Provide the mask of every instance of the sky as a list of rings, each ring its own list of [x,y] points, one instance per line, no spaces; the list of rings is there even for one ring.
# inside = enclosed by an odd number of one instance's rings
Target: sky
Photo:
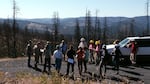
[[[18,18],[30,19],[37,18],[52,18],[54,14],[54,12],[58,12],[60,18],[76,17],[80,17],[85,16],[86,10],[86,9],[90,11],[91,11],[91,16],[95,16],[96,14],[96,9],[98,12],[98,16],[101,17],[119,17],[117,16],[126,17],[127,17],[146,16],[146,1],[148,0],[16,0],[18,10],[17,17]],[[12,12],[13,4],[13,0],[0,0],[0,18],[12,18]]]

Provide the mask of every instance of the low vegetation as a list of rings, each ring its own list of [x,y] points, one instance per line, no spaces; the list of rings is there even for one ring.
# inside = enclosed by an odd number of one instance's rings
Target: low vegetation
[[[15,75],[15,76],[10,75],[8,72],[2,72],[1,70],[0,75],[0,84],[100,84],[98,83],[105,84],[126,84],[130,83],[124,80],[122,81],[124,82],[117,82],[113,80],[109,79],[105,79],[101,81],[92,80],[88,80],[88,79],[83,81],[82,78],[78,77],[80,78],[75,78],[75,80],[73,80],[69,78],[64,76],[60,76],[56,71],[52,71],[51,75],[44,74],[44,73],[41,75],[34,75],[30,73],[26,72],[17,72]]]

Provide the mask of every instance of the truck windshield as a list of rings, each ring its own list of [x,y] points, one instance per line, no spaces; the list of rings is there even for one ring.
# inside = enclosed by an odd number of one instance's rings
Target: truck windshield
[[[120,47],[124,47],[126,44],[127,46],[127,44],[130,40],[126,38],[126,39],[123,40],[119,43]]]

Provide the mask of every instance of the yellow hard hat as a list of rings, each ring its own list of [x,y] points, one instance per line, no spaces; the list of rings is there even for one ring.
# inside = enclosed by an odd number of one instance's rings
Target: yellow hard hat
[[[94,43],[94,41],[92,40],[90,40],[90,43]]]
[[[100,44],[100,40],[99,40],[95,42],[95,45],[99,45]]]
[[[98,41],[95,41],[95,45],[98,45]]]
[[[98,40],[98,44],[100,44],[100,40]]]

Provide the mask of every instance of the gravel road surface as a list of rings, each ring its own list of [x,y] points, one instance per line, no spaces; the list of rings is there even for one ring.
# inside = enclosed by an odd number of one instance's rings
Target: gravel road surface
[[[116,74],[116,71],[112,69],[112,66],[107,66],[107,72],[105,81],[106,80],[112,80],[116,82],[116,84],[120,82],[125,81],[130,84],[149,84],[150,82],[150,66],[146,65],[139,65],[137,66],[128,66],[120,67],[120,73],[118,74]],[[40,69],[36,70],[34,67],[34,58],[32,58],[31,63],[32,67],[27,67],[27,58],[25,57],[22,57],[18,58],[8,58],[0,59],[0,71],[4,72],[11,75],[11,76],[15,76],[16,73],[21,72],[25,72],[32,73],[34,75],[39,75],[43,74],[42,72],[43,68],[43,64],[39,64],[38,67]],[[87,69],[88,67],[88,73],[83,73],[83,76],[84,78],[97,79],[98,73],[97,66],[96,66],[93,64],[88,64]],[[66,66],[67,68],[66,62],[63,62],[62,65],[61,71],[62,75],[65,75],[66,71]],[[75,65],[75,76],[76,78],[79,77],[78,69],[77,66],[77,62]],[[52,64],[52,70],[54,70],[55,69]],[[54,63],[54,61],[51,62]]]

